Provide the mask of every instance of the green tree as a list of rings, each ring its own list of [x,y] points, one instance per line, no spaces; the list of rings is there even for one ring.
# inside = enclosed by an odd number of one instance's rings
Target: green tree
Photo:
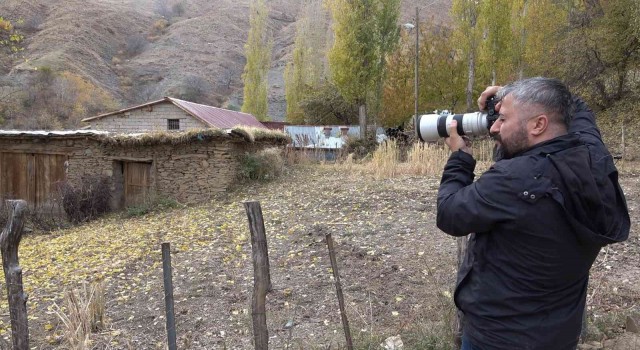
[[[548,68],[556,55],[557,42],[562,39],[563,32],[568,26],[568,16],[570,5],[568,1],[546,0],[517,0],[512,2],[512,28],[514,47],[513,63],[517,74],[514,78],[522,79],[526,76],[532,76],[550,73]]]
[[[479,24],[483,37],[479,49],[479,67],[486,84],[496,85],[498,82],[503,83],[514,78],[514,69],[513,64],[515,53],[513,44],[515,39],[512,30],[512,22],[511,9],[514,2],[511,0],[484,0],[480,6]]]
[[[571,17],[571,29],[557,48],[560,52],[555,65],[560,68],[559,75],[563,76],[575,90],[589,100],[592,105],[601,109],[606,109],[614,103],[639,94],[639,89],[635,75],[640,66],[640,38],[635,12],[638,6],[636,0],[619,0],[615,1],[585,2]]]
[[[247,41],[245,45],[246,64],[244,68],[243,76],[244,86],[244,99],[242,107],[242,111],[253,115],[260,120],[268,120],[268,102],[267,98],[268,86],[268,73],[271,62],[271,53],[273,44],[267,30],[267,19],[268,11],[266,6],[264,0],[253,0],[250,9],[250,28]]]
[[[447,27],[438,25],[426,25],[426,34],[422,35],[420,55],[420,71],[421,81],[429,83],[423,84],[420,90],[420,105],[427,111],[447,109],[458,112],[465,108],[466,99],[467,73],[468,66],[461,55],[462,51],[454,49],[455,40],[454,39],[453,30]],[[435,23],[431,21],[427,23]]]
[[[301,18],[296,22],[296,35],[292,57],[292,62],[289,62],[285,68],[285,95],[287,104],[286,119],[289,123],[298,124],[305,122],[304,113],[300,105],[301,101],[312,91],[326,80],[327,64],[325,57],[327,37],[328,22],[324,12],[321,0],[306,0],[303,5]]]
[[[359,105],[359,118],[362,137],[366,137],[367,113],[367,105],[371,105],[381,94],[387,54],[392,52],[398,40],[399,34],[398,21],[400,0],[327,0],[332,17],[335,39],[328,56],[332,80],[341,94],[348,101]]]

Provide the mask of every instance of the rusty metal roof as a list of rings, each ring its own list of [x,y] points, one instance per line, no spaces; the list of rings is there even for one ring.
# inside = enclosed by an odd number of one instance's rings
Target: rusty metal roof
[[[247,126],[261,128],[266,128],[263,124],[256,119],[253,115],[246,113],[229,110],[191,102],[169,97],[165,97],[175,105],[188,113],[201,120],[210,126],[224,129],[231,128],[238,126]]]
[[[239,126],[246,126],[260,128],[267,128],[251,114],[224,109],[207,105],[199,104],[170,97],[166,97],[162,99],[135,106],[130,107],[116,111],[107,113],[81,120],[85,122],[113,115],[119,114],[144,107],[165,102],[171,103],[196,118],[200,120],[210,127],[214,127],[223,129],[227,129]]]

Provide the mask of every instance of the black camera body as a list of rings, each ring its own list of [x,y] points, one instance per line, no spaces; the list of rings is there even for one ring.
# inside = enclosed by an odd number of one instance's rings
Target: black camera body
[[[454,119],[457,121],[457,131],[459,135],[465,135],[476,136],[488,134],[491,127],[498,118],[498,114],[494,108],[497,102],[495,96],[490,96],[486,102],[486,112],[477,112],[461,114],[452,114],[447,111],[437,114],[418,115],[414,121],[415,125],[416,135],[419,139],[425,142],[432,142],[445,137],[449,137],[449,127]]]

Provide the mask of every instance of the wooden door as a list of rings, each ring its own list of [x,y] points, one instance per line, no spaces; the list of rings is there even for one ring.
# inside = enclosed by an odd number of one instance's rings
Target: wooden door
[[[125,206],[138,205],[143,203],[148,199],[150,186],[151,163],[135,162],[124,162],[124,182],[125,202]]]
[[[34,201],[33,170],[33,158],[30,154],[22,153],[0,153],[0,159],[2,172],[0,175],[0,183],[2,199],[21,199],[26,200],[32,206]]]
[[[63,155],[41,154],[34,154],[35,175],[34,178],[34,193],[33,193],[35,205],[39,207],[47,204],[51,204],[51,199],[59,197],[59,184],[66,179],[65,164],[67,160],[67,156]]]
[[[37,154],[25,153],[0,153],[0,194],[5,199],[22,199],[27,201],[30,206],[35,207],[39,207],[49,203],[52,198],[58,195],[58,183],[65,180],[65,163],[68,159],[66,155]]]

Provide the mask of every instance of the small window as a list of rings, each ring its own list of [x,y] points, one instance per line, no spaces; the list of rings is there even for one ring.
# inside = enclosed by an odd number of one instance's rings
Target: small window
[[[167,119],[167,130],[180,130],[180,120],[178,119]]]

